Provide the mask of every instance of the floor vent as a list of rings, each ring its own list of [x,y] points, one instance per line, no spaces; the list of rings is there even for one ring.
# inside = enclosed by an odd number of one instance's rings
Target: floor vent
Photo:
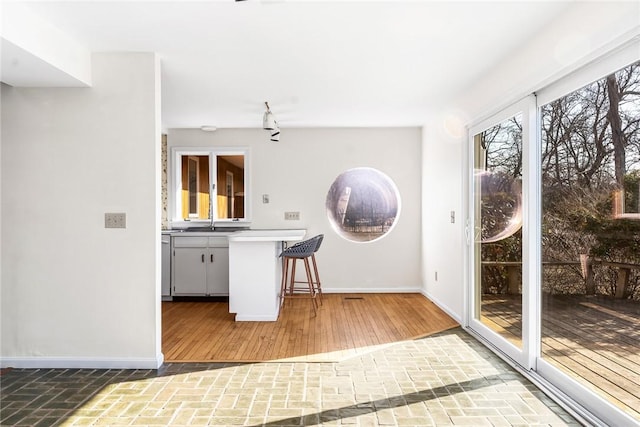
[[[345,300],[362,300],[365,298],[363,297],[344,297]]]

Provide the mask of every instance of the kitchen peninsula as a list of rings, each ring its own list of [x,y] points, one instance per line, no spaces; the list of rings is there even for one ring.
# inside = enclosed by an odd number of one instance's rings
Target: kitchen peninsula
[[[296,229],[294,230],[246,230],[236,232],[228,236],[229,246],[229,311],[236,314],[235,321],[275,321],[279,317],[280,301],[279,295],[282,270],[282,263],[279,255],[282,249],[283,242],[303,240],[307,230]]]
[[[229,312],[235,314],[235,321],[275,321],[278,317],[280,305],[279,295],[282,270],[282,263],[279,257],[285,242],[293,242],[302,240],[307,232],[303,229],[245,229],[234,231],[203,230],[203,228],[166,231],[162,233],[172,235],[171,280],[172,296],[227,295],[226,286],[228,282]]]

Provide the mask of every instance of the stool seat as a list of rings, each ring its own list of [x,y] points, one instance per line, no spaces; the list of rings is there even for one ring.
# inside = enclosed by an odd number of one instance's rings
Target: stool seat
[[[317,311],[318,304],[315,297],[319,294],[321,302],[321,286],[315,256],[322,242],[324,236],[321,234],[312,238],[295,244],[283,250],[279,256],[283,258],[283,270],[280,299],[282,307],[285,298],[300,297],[306,297],[310,299],[315,315]],[[306,281],[295,281],[296,260],[303,260],[306,274]],[[306,283],[304,287],[294,285],[297,284]],[[313,272],[309,261],[311,257],[313,268]]]
[[[317,242],[319,235],[312,238],[301,242],[300,242],[288,247],[280,253],[280,257],[303,258],[310,256],[316,251]]]

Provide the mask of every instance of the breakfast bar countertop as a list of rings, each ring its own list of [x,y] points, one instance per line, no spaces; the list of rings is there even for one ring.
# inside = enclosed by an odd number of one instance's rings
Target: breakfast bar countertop
[[[295,241],[302,240],[306,233],[306,229],[252,229],[248,230],[237,231],[229,235],[228,238],[230,242],[271,241]]]

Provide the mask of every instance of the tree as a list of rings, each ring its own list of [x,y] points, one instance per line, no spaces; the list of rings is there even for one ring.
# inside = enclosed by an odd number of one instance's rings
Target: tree
[[[640,61],[542,107],[542,177],[543,199],[543,258],[547,260],[573,260],[581,252],[618,262],[640,263],[640,220],[613,218],[613,195],[616,190],[627,189],[624,195],[627,205],[638,203],[638,176],[640,169]],[[573,279],[565,278],[566,283]]]

